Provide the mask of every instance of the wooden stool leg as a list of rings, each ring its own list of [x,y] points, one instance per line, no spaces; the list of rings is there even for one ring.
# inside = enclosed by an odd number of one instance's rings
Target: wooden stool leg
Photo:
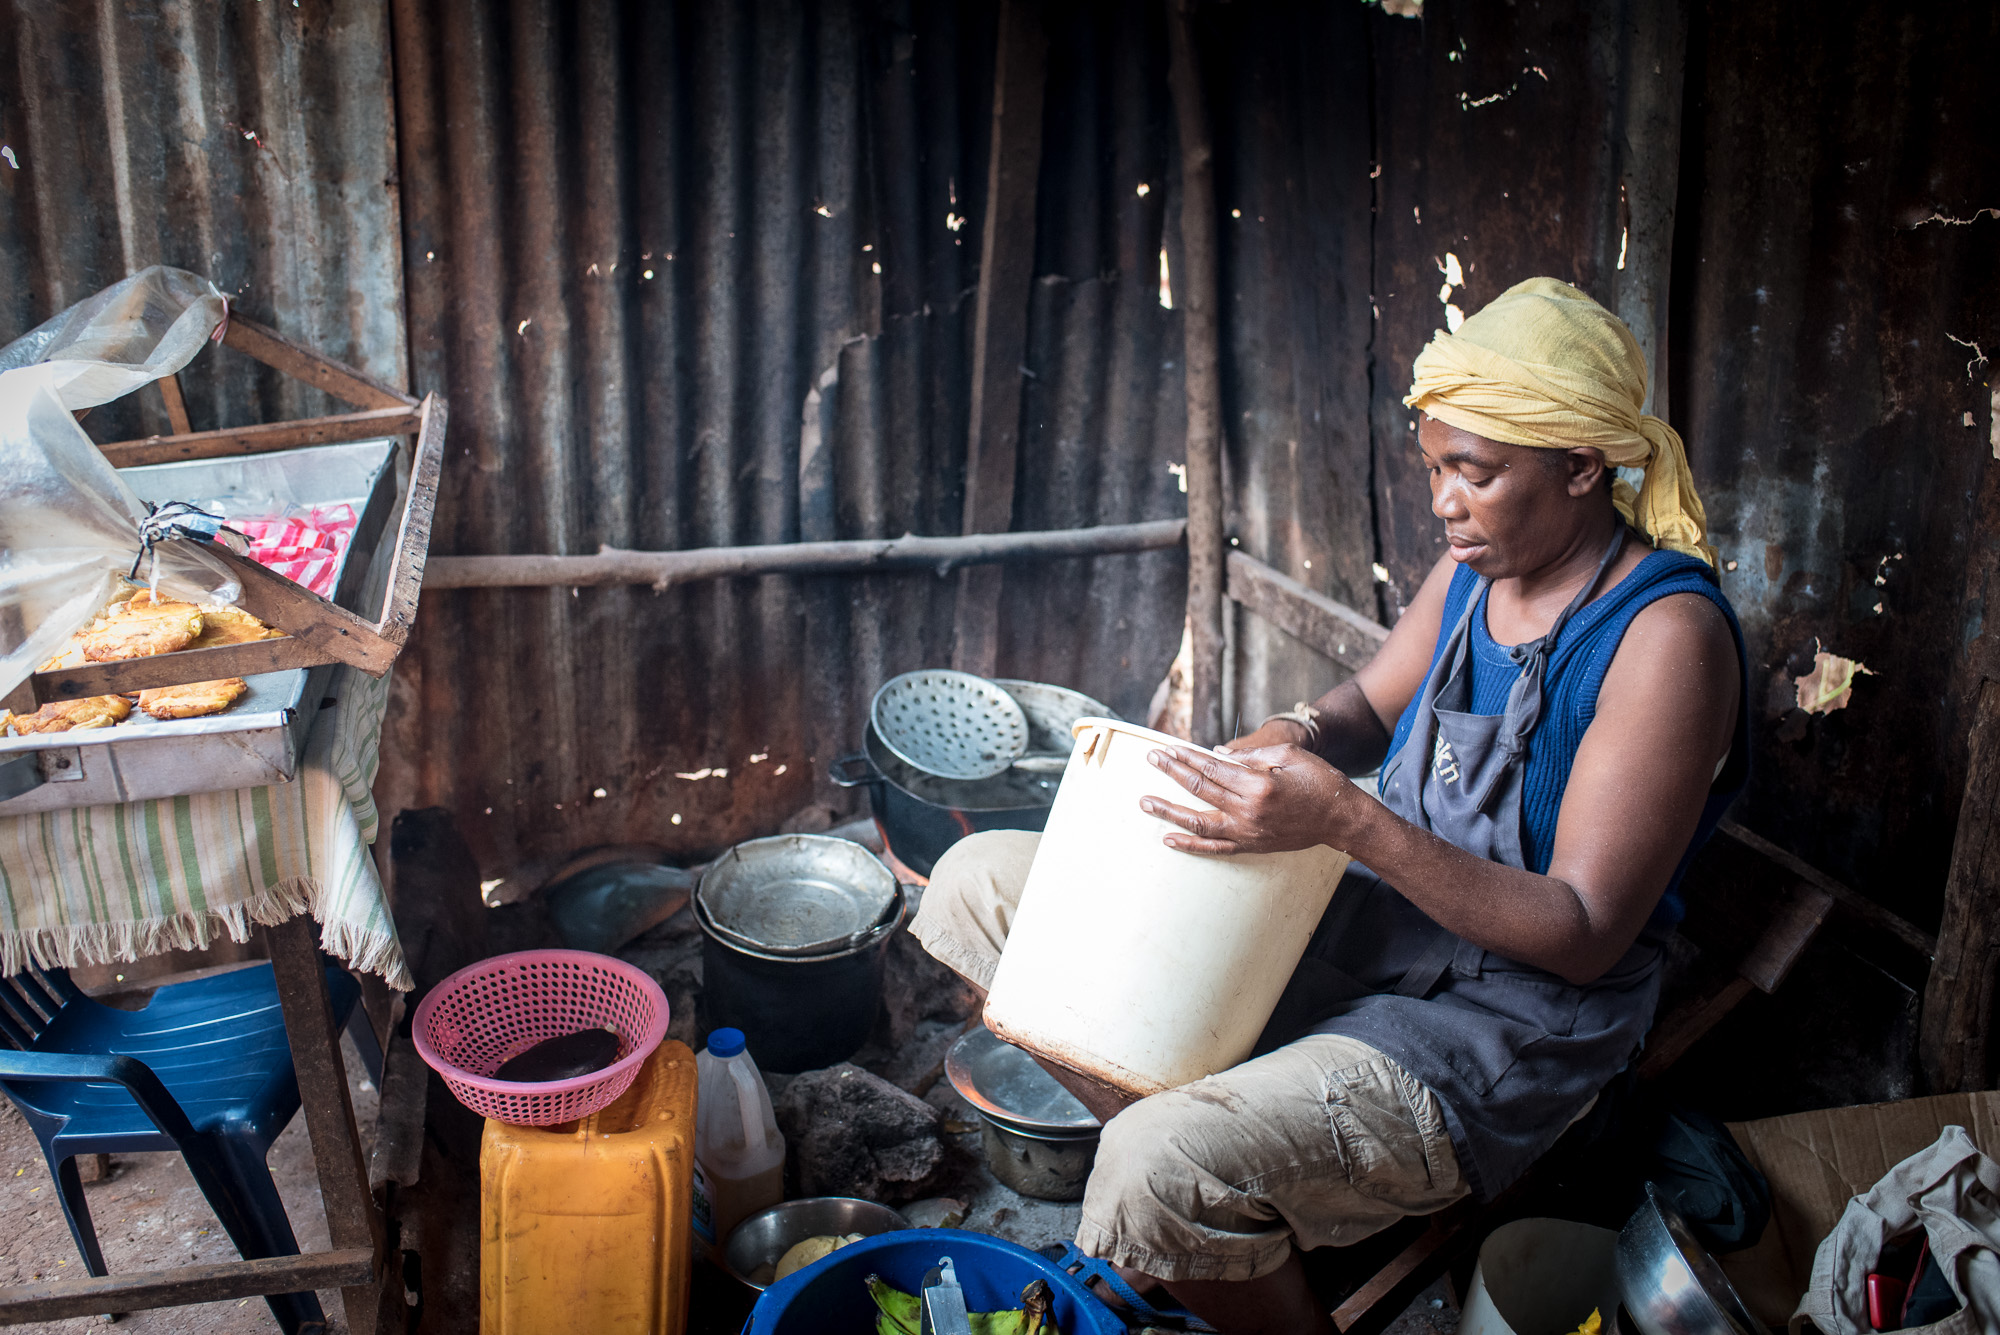
[[[367,1172],[339,1048],[339,1037],[318,956],[316,925],[309,915],[300,915],[266,933],[313,1152],[333,1249],[370,1249],[376,1258],[374,1282],[341,1290],[348,1327],[356,1335],[376,1335],[382,1277],[382,1223],[368,1190]]]

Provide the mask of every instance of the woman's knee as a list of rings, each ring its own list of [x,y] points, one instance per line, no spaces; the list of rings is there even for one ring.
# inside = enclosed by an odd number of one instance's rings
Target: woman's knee
[[[1034,832],[996,831],[973,834],[955,844],[937,861],[910,930],[933,956],[983,988],[989,986],[1011,924],[1040,835]]]
[[[1090,1198],[1109,1207],[1116,1200],[1115,1213],[1129,1217],[1135,1213],[1148,1214],[1161,1209],[1192,1222],[1200,1212],[1203,1200],[1214,1196],[1223,1183],[1208,1151],[1216,1141],[1203,1127],[1218,1110],[1177,1090],[1154,1096],[1133,1104],[1104,1126],[1089,1186]]]

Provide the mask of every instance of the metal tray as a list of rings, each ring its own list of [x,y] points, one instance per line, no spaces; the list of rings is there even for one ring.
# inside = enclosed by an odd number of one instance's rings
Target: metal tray
[[[194,719],[126,724],[112,728],[0,739],[0,792],[26,789],[0,803],[0,816],[269,785],[294,779],[312,719],[317,712],[334,668],[324,665],[246,677],[247,692],[225,713]],[[378,542],[396,504],[396,440],[384,439],[302,448],[275,453],[143,466],[121,470],[121,475],[144,500],[204,499],[233,494],[274,494],[305,504],[356,501],[361,507],[358,525],[337,569],[333,601],[351,611],[371,615],[356,605]]]

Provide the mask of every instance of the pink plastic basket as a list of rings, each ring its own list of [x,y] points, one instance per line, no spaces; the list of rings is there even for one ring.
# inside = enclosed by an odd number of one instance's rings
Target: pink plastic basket
[[[515,1125],[546,1126],[580,1119],[606,1107],[624,1093],[666,1033],[669,1013],[666,996],[651,976],[631,964],[594,952],[546,949],[499,955],[459,970],[435,987],[418,1007],[413,1024],[414,1047],[462,1103],[483,1116]],[[608,1027],[620,1036],[620,1056],[611,1066],[583,1077],[546,1083],[499,1081],[490,1076],[506,1061],[540,1041],[594,1026]]]

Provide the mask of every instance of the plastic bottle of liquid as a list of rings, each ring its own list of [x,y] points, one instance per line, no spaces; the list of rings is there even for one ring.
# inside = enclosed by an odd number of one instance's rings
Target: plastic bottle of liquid
[[[693,1207],[695,1232],[710,1247],[721,1247],[738,1221],[783,1200],[785,1142],[776,1125],[769,1093],[738,1029],[721,1027],[710,1034],[707,1047],[697,1058],[698,1100],[695,1148]]]

